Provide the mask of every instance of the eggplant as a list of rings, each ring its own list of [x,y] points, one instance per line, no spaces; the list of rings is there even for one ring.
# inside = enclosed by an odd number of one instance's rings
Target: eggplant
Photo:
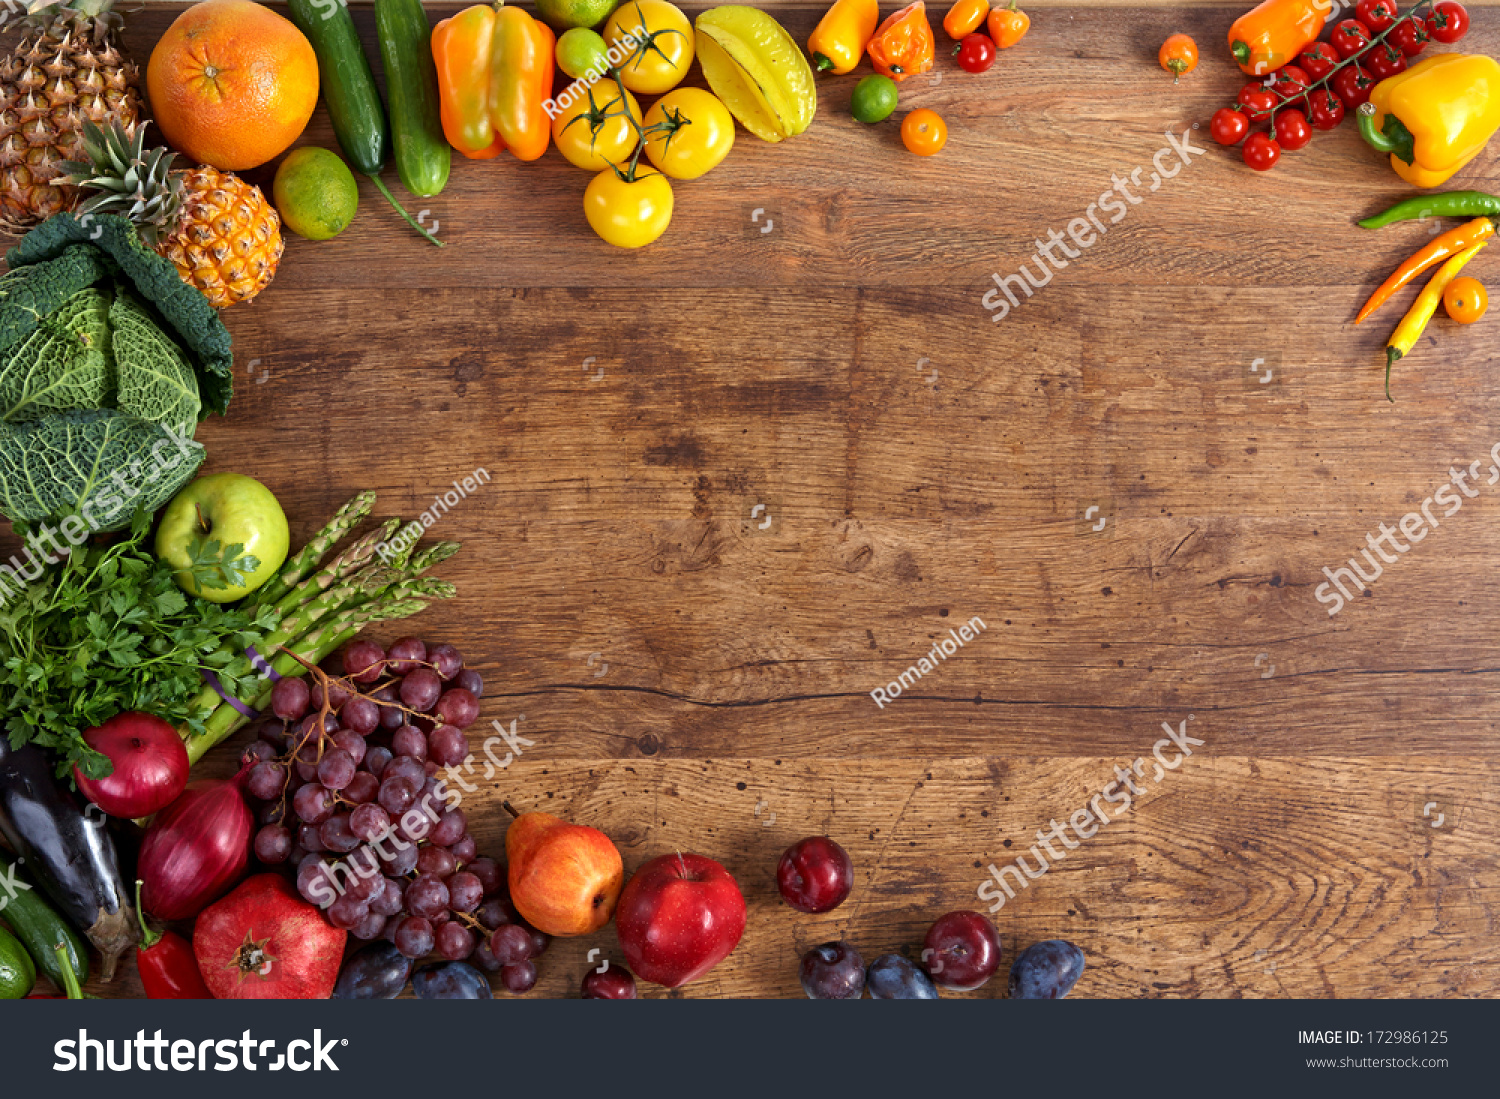
[[[114,842],[105,828],[102,813],[96,821],[82,813],[74,796],[59,784],[49,755],[33,743],[15,749],[0,732],[0,832],[14,851],[24,859],[25,869],[59,909],[102,954],[102,979],[112,980],[118,958],[141,938],[138,920],[121,877]]]

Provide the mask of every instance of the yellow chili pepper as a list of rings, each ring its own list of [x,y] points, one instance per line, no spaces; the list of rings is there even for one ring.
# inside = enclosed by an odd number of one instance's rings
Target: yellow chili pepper
[[[495,10],[486,4],[468,8],[438,23],[432,32],[431,45],[439,82],[441,118],[446,139],[465,156],[476,159],[483,157],[496,138],[489,118],[488,89]]]
[[[1482,150],[1500,125],[1500,64],[1483,55],[1443,54],[1428,58],[1381,82],[1372,91],[1368,103],[1360,108],[1358,121],[1363,138],[1378,151],[1389,153],[1391,167],[1400,177],[1417,187],[1439,187]]]
[[[1488,242],[1482,241],[1448,260],[1431,279],[1393,332],[1387,344],[1386,393],[1388,400],[1393,400],[1390,395],[1390,373],[1392,365],[1411,351],[1442,300],[1444,292],[1460,271]]]
[[[808,40],[808,50],[817,71],[841,75],[852,71],[858,64],[879,22],[878,0],[837,0],[820,21]],[[986,4],[988,0],[976,0]]]
[[[917,1],[887,17],[867,45],[867,51],[877,72],[899,82],[910,76],[927,72],[933,67],[935,45],[933,31],[925,13],[925,0]]]

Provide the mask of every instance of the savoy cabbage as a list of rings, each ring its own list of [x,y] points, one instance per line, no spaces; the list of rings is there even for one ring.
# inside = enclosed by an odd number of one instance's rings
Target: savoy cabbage
[[[225,412],[229,400],[231,360],[227,330],[201,294],[181,281],[171,263],[139,243],[129,223],[101,215],[90,233],[76,219],[59,215],[35,230],[5,258],[12,269],[0,277],[0,512],[13,521],[34,523],[76,513],[96,531],[125,527],[137,509],[156,510],[193,476],[205,456],[202,446],[191,441],[198,420],[210,411]]]

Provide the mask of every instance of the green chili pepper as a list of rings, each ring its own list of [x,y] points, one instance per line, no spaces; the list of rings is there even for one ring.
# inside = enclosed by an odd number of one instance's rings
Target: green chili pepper
[[[1424,217],[1474,217],[1500,214],[1500,197],[1477,191],[1456,191],[1430,195],[1418,195],[1398,203],[1382,213],[1357,222],[1361,228],[1378,229],[1400,221],[1420,219]]]

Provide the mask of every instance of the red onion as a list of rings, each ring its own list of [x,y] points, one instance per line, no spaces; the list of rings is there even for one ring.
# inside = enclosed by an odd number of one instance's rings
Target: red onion
[[[190,783],[180,797],[156,816],[143,840],[138,859],[138,875],[143,880],[142,906],[162,920],[179,920],[193,917],[223,894],[242,876],[247,864],[253,827],[253,816],[242,791],[248,767],[230,780],[207,780]]]
[[[100,779],[88,778],[75,766],[74,775],[78,788],[86,798],[109,816],[126,819],[150,816],[170,804],[183,792],[188,779],[189,763],[186,749],[176,729],[163,719],[149,714],[125,712],[84,733],[83,738],[89,746],[109,759],[113,766],[111,773]]]

